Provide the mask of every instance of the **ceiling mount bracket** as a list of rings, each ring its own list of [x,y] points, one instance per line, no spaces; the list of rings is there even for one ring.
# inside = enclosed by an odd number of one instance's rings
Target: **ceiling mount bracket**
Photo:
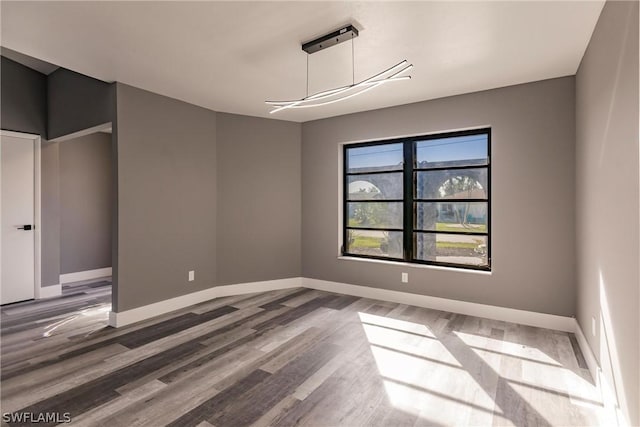
[[[347,25],[347,26],[303,44],[302,48],[308,55],[327,48],[352,39],[358,36],[359,32],[353,25]]]

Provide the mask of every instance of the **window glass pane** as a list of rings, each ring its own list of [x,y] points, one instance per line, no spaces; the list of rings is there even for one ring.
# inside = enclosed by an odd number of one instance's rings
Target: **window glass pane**
[[[355,230],[349,229],[347,232],[346,252],[353,254],[388,257],[401,259],[403,256],[403,232],[383,231],[361,230]]]
[[[416,167],[421,168],[452,166],[483,165],[487,164],[488,148],[488,134],[478,134],[474,135],[433,139],[425,141],[420,141],[416,142]]]
[[[422,230],[473,232],[484,233],[488,232],[487,221],[487,202],[417,202],[415,205],[415,228]]]
[[[348,202],[348,227],[378,228],[392,228],[403,229],[403,206],[401,202]]]
[[[348,200],[368,200],[403,199],[403,173],[382,173],[380,174],[362,175],[348,176]]]
[[[347,157],[348,173],[380,171],[403,170],[403,143],[395,143],[393,144],[385,144],[352,148],[347,148]]]
[[[463,199],[470,198],[487,199],[487,190],[488,178],[487,167],[457,170],[440,170],[416,172],[416,183],[415,196],[419,199]]]
[[[439,233],[414,233],[414,258],[419,260],[478,266],[488,266],[487,236],[477,236],[449,234]]]

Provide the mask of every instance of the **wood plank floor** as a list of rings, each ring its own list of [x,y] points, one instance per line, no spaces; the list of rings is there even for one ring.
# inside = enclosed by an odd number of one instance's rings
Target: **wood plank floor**
[[[568,426],[607,425],[603,405],[572,334],[397,304],[306,289],[293,289],[217,299],[125,328],[115,329],[105,326],[110,304],[110,287],[107,281],[66,288],[61,298],[3,306],[1,310],[2,352],[1,402],[3,414],[40,416],[67,413],[75,426],[242,426],[246,425],[375,426],[505,425],[528,426]],[[54,419],[36,425],[52,425],[63,419]],[[16,419],[8,425],[29,425]]]

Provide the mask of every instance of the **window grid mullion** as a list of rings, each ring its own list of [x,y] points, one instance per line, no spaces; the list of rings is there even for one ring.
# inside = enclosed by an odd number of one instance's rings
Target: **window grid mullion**
[[[347,226],[346,228],[349,230],[355,230],[376,231],[382,231],[399,232],[403,232],[404,230],[400,228],[386,228],[366,227],[361,227]]]
[[[413,233],[436,234],[455,234],[459,235],[480,236],[487,236],[490,234],[487,232],[469,232],[453,231],[431,230],[425,230],[415,229],[414,228]]]
[[[347,202],[350,203],[357,203],[361,202],[368,203],[401,203],[405,200],[401,199],[348,199]]]
[[[393,170],[386,170],[358,172],[347,172],[346,175],[349,176],[355,176],[370,175],[385,174],[402,173],[404,169],[395,169]]]
[[[413,198],[414,203],[465,203],[463,202],[472,203],[487,203],[489,199],[477,198],[467,198],[469,199],[460,198],[456,199],[452,198],[447,199],[443,198],[438,199],[430,198]]]
[[[404,184],[403,188],[404,192],[404,219],[403,250],[404,260],[410,262],[413,257],[413,234],[414,214],[413,197],[415,184],[413,168],[414,167],[415,143],[412,141],[404,141]]]
[[[436,166],[424,168],[414,168],[414,172],[423,172],[443,170],[463,170],[468,169],[485,168],[489,165],[488,164],[464,165],[440,166]]]

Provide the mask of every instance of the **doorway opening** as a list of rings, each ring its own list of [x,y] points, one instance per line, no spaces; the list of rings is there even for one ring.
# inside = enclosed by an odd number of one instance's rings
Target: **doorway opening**
[[[60,236],[60,281],[63,297],[77,300],[84,314],[91,313],[99,320],[106,324],[112,301],[112,221],[114,201],[112,155],[112,132],[110,123],[98,128],[94,128],[56,140],[59,146],[59,200]]]
[[[32,201],[32,205],[24,209],[33,213],[33,217],[11,221],[29,226],[32,235],[33,262],[19,265],[18,273],[32,280],[31,291],[6,300],[12,295],[4,289],[19,282],[5,279],[10,269],[4,269],[15,245],[2,235],[2,307],[2,334],[7,337],[14,332],[29,331],[40,337],[75,335],[81,331],[92,333],[107,327],[112,304],[112,261],[113,219],[116,197],[114,189],[115,163],[113,159],[111,122],[99,126],[49,141],[41,141],[39,136],[2,131],[3,142],[8,137],[31,141],[34,146],[30,171],[10,182],[5,173],[13,169],[26,169],[8,156],[4,156],[3,164],[11,160],[12,166],[3,167],[2,189],[8,197],[12,193],[4,189],[11,185],[14,193],[22,193],[16,189],[16,182],[21,181],[30,173],[34,189],[32,195],[23,197]],[[2,211],[11,205],[3,194]],[[9,215],[3,215],[3,231],[9,220]]]

